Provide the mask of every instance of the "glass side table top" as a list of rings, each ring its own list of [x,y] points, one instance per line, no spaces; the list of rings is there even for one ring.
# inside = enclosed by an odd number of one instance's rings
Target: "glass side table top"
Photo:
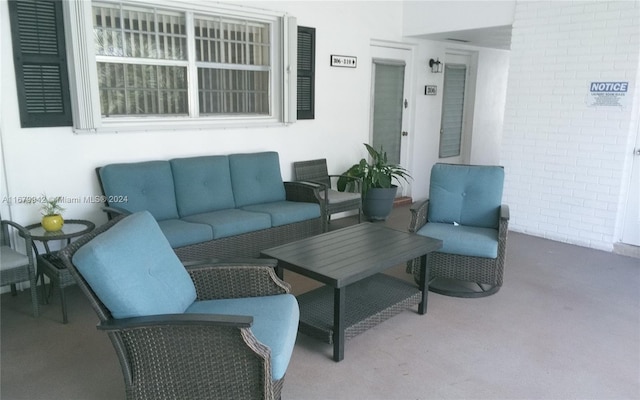
[[[48,253],[50,252],[48,247],[47,242],[53,240],[63,240],[81,236],[92,231],[96,227],[93,222],[86,220],[76,220],[70,219],[64,221],[64,224],[61,230],[53,232],[49,232],[43,229],[40,223],[28,225],[26,228],[30,232],[32,239],[43,242]]]

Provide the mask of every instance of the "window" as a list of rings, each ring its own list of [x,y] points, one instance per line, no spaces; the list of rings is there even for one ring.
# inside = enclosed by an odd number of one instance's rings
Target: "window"
[[[455,64],[447,63],[445,66],[443,92],[443,105],[442,110],[441,133],[439,148],[439,158],[445,158],[459,156],[461,152],[463,124],[465,84],[467,70],[465,64]]]
[[[72,119],[65,48],[61,2],[48,0],[37,1],[33,0],[11,0],[9,6],[16,78],[21,127],[68,126],[72,125]]]
[[[283,14],[268,12],[255,13],[245,8],[191,2],[188,9],[175,8],[179,1],[168,2],[161,0],[151,4],[145,0],[124,3],[107,1],[88,3],[78,0],[67,3],[70,16],[91,14],[91,22],[81,19],[78,24],[71,27],[73,37],[78,37],[73,53],[79,67],[73,69],[77,83],[75,92],[78,120],[74,125],[79,131],[176,128],[185,126],[204,127],[291,122],[289,109],[296,98],[290,94],[295,85],[295,70],[291,77],[286,72],[297,63],[289,61],[296,51],[290,52],[291,40],[296,43],[296,37],[289,38],[294,21]],[[81,39],[84,32],[92,32],[90,45],[84,45]]]

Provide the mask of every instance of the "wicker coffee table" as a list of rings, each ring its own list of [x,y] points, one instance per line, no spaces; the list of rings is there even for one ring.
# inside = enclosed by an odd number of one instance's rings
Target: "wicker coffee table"
[[[426,257],[429,253],[440,248],[443,243],[439,240],[395,230],[372,223],[362,223],[262,251],[261,256],[278,259],[277,274],[282,277],[284,268],[321,282],[326,285],[297,297],[300,307],[300,332],[333,344],[333,359],[338,362],[344,358],[344,341],[353,337],[373,326],[413,306],[418,305],[418,314],[426,314],[428,289],[424,277],[428,276]],[[417,288],[413,283],[380,273],[390,268],[416,258],[421,258],[422,280]]]

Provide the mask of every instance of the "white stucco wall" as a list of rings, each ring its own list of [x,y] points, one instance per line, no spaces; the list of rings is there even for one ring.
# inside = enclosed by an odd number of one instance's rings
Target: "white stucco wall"
[[[278,3],[256,2],[258,7],[288,12],[298,18],[298,24],[317,28],[316,49],[316,119],[301,121],[286,127],[197,131],[184,130],[143,133],[109,134],[74,134],[71,128],[39,128],[21,129],[19,121],[7,3],[3,0],[0,4],[0,33],[2,65],[1,84],[1,128],[6,170],[6,188],[3,197],[36,196],[42,193],[82,198],[100,192],[94,171],[95,167],[115,162],[160,159],[184,156],[274,150],[279,152],[284,180],[291,178],[291,165],[292,161],[323,157],[328,158],[332,172],[340,172],[365,154],[362,143],[369,140],[370,46],[371,37],[399,41],[401,37],[402,11],[398,2],[361,3],[357,2],[326,3],[322,2],[282,2]],[[105,220],[99,204],[67,204],[65,214],[69,218],[84,218],[99,222]],[[39,221],[38,206],[15,204],[10,207],[11,218],[23,224]],[[358,56],[359,64],[357,69],[333,68],[328,65],[330,53]]]
[[[408,192],[416,199],[426,198],[430,167],[437,159],[441,102],[441,96],[424,96],[424,84],[441,84],[442,75],[436,76],[427,71],[427,59],[436,56],[442,57],[446,49],[442,43],[403,37],[404,10],[401,2],[318,1],[242,2],[243,5],[286,12],[296,17],[299,25],[316,27],[316,100],[315,119],[299,121],[287,127],[193,131],[188,130],[117,134],[74,134],[71,128],[20,128],[7,4],[0,1],[1,86],[0,99],[1,114],[0,122],[6,179],[2,186],[2,198],[22,196],[37,196],[44,193],[82,199],[100,193],[94,169],[107,163],[171,158],[196,155],[274,150],[279,152],[284,180],[292,178],[291,163],[298,160],[327,157],[331,173],[339,173],[367,154],[362,143],[369,141],[369,124],[371,72],[371,41],[410,42],[415,49],[413,65],[408,66],[413,78],[413,96],[409,99],[414,117],[410,129],[411,138],[409,165],[414,181]],[[480,65],[478,94],[484,110],[477,124],[478,153],[472,159],[488,163],[498,162],[498,153],[485,143],[498,141],[502,114],[500,105],[491,106],[500,95],[501,85],[485,85],[485,76],[506,82],[507,52],[466,47],[479,53],[479,59],[486,62],[487,66]],[[24,224],[36,222],[40,217],[37,205],[2,203],[2,214]],[[66,204],[66,218],[89,219],[97,223],[106,220],[97,203]],[[329,67],[330,54],[352,55],[358,57],[358,67],[354,69]]]

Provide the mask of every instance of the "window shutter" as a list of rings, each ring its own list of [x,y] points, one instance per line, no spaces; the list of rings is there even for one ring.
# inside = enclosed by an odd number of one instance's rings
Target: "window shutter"
[[[298,26],[298,58],[297,81],[297,119],[314,119],[314,103],[315,81],[315,28]]]
[[[10,17],[21,125],[23,127],[72,126],[72,120],[66,59],[62,10],[62,2],[54,0],[9,0]]]

